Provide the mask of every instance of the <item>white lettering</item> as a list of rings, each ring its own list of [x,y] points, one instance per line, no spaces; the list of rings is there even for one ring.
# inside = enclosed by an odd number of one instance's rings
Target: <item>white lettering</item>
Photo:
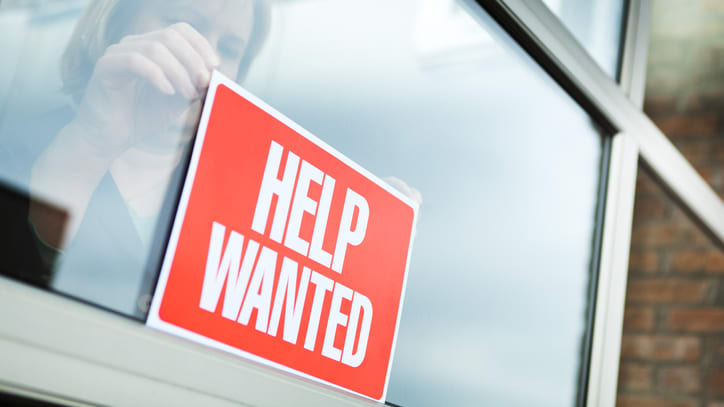
[[[315,289],[308,327],[305,339],[304,347],[308,350],[313,351],[315,347],[317,334],[319,329],[319,325],[323,303],[325,298],[326,292],[332,290],[334,283],[332,280],[312,270],[312,273],[310,281],[315,285]]]
[[[222,316],[231,320],[236,320],[240,309],[243,298],[247,288],[249,277],[257,255],[259,247],[258,243],[248,238],[248,242],[243,256],[243,260],[237,277],[235,274],[229,273],[224,300],[224,304],[222,310]]]
[[[299,284],[299,290],[297,294],[296,286],[298,271],[298,263],[286,257],[283,260],[271,315],[269,327],[267,333],[272,336],[276,337],[281,315],[281,310],[284,305],[284,297],[286,299],[283,334],[283,339],[289,343],[296,344],[306,297],[311,270],[304,266]]]
[[[355,291],[352,303],[342,357],[341,362],[352,367],[358,367],[364,359],[368,342],[373,311],[371,302],[367,297]],[[363,318],[360,331],[358,344],[356,353],[353,352],[357,328],[360,316],[360,310],[363,314]]]
[[[243,240],[243,236],[232,230],[222,257],[222,249],[226,230],[225,226],[217,222],[213,222],[211,235],[199,307],[210,312],[215,312],[224,283],[227,277],[236,281],[239,270]]]
[[[341,274],[347,249],[347,245],[357,246],[362,242],[365,236],[369,214],[369,207],[367,201],[360,195],[348,188],[345,199],[339,232],[337,238],[333,261],[331,269]],[[352,223],[356,207],[358,210],[357,222],[353,230]]]
[[[257,312],[255,328],[261,332],[267,333],[268,323],[277,257],[277,253],[271,249],[263,246],[249,285],[249,289],[243,304],[238,320],[242,325],[248,325],[252,310],[256,308]]]
[[[330,358],[336,361],[340,361],[342,351],[334,346],[334,341],[336,336],[337,326],[347,326],[348,320],[348,316],[341,312],[342,299],[351,300],[353,295],[353,291],[347,287],[337,282],[335,284],[330,311],[322,348],[322,355]]]
[[[255,231],[263,235],[265,232],[273,195],[278,197],[270,234],[270,238],[279,243],[282,241],[293,190],[299,164],[299,157],[292,152],[288,153],[284,173],[281,180],[277,178],[281,161],[283,147],[272,140],[266,164],[251,228]]]
[[[321,264],[326,267],[330,267],[332,259],[332,255],[324,250],[322,247],[324,240],[331,204],[335,183],[335,179],[328,175],[325,175],[318,209],[317,210],[309,254],[309,258]]]
[[[303,216],[305,212],[314,215],[317,209],[317,202],[308,197],[310,180],[322,186],[324,173],[306,161],[303,160],[300,168],[299,175],[289,218],[289,223],[285,237],[284,244],[291,249],[307,257],[309,243],[299,236]]]

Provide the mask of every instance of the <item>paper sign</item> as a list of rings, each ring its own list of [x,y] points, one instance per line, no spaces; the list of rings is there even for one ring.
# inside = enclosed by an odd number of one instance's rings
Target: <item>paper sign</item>
[[[402,304],[417,208],[415,203],[219,73],[213,73],[192,154],[191,161],[147,323],[152,327],[377,400],[384,400]]]

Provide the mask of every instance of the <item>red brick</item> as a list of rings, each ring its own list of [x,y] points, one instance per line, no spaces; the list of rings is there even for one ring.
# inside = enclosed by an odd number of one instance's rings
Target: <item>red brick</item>
[[[702,106],[711,110],[717,105],[720,105],[724,99],[724,90],[720,84],[719,86],[710,88],[702,87],[696,95],[701,101]],[[721,74],[715,71],[714,75]]]
[[[696,400],[690,399],[677,400],[675,399],[654,397],[650,396],[640,396],[620,395],[617,400],[616,407],[698,407]]]
[[[646,169],[640,167],[637,174],[636,187],[636,196],[637,200],[640,196],[647,195],[653,195],[662,192],[662,188],[651,176]]]
[[[711,303],[711,307],[716,307],[724,310],[724,278],[720,278],[718,281],[718,289],[714,292],[713,299]]]
[[[627,292],[627,301],[635,302],[654,303],[695,303],[700,302],[706,298],[712,284],[707,281],[695,281],[673,278],[655,278],[653,279],[637,280],[629,282]]]
[[[623,363],[620,365],[619,376],[619,388],[624,390],[633,391],[646,391],[652,389],[652,367],[647,365],[630,363]]]
[[[724,369],[719,369],[712,372],[709,377],[708,382],[708,388],[709,392],[719,395],[724,395]]]
[[[645,113],[650,116],[656,121],[656,116],[659,115],[673,112],[676,108],[676,97],[667,93],[652,95],[646,95],[644,106]]]
[[[622,339],[622,347],[621,351],[622,359],[636,359],[658,361],[698,361],[701,355],[701,341],[698,337],[675,336],[641,335],[624,335]]]
[[[680,331],[709,333],[724,332],[724,309],[720,308],[686,308],[684,309],[678,309],[670,310],[666,318],[666,325],[668,329]]]
[[[635,201],[634,210],[634,216],[637,220],[646,219],[660,219],[664,218],[666,211],[665,203],[661,199],[655,198],[637,197]]]
[[[673,233],[672,242],[679,246],[685,246],[690,249],[698,248],[702,249],[712,247],[712,241],[708,235],[693,221],[689,214],[675,205],[671,212],[669,221],[657,223],[662,228],[671,228],[671,233]],[[659,246],[664,247],[670,246],[670,244],[660,243]],[[634,234],[636,229],[642,225],[634,225]],[[644,242],[644,244],[650,246],[653,244]]]
[[[649,331],[653,329],[654,325],[655,312],[654,308],[650,306],[646,307],[638,306],[628,306],[627,304],[624,314],[624,326],[623,328],[624,332],[633,331]]]
[[[724,273],[724,252],[715,249],[709,250],[686,250],[674,252],[671,258],[671,265],[675,271],[688,272]]]
[[[647,273],[656,272],[659,268],[659,255],[656,251],[650,250],[644,250],[640,251],[632,251],[629,258],[629,270],[635,272],[643,272]]]
[[[618,407],[724,407],[724,316],[719,315],[724,312],[724,255],[701,228],[658,183],[658,178],[641,165],[637,179],[631,257],[629,265],[629,290],[624,317]],[[670,138],[674,145],[724,200],[724,41],[724,0],[702,0],[691,2],[672,0],[653,1],[644,110],[655,124]],[[696,284],[709,285],[706,290]]]
[[[682,137],[711,136],[715,136],[717,128],[717,115],[713,114],[688,114],[686,115],[665,117],[657,120],[656,124],[664,134],[671,138]]]
[[[635,224],[632,231],[632,246],[657,247],[668,246],[683,240],[681,235],[686,230],[679,225],[673,224],[662,224],[658,223],[654,224]]]
[[[715,340],[714,338],[710,339],[710,350],[713,363],[724,367],[724,336],[719,336]]]
[[[692,143],[692,142],[688,140],[684,143],[675,143],[677,148],[685,158],[698,168],[701,165],[709,160],[712,155],[712,148],[711,143],[706,140]],[[699,174],[705,177],[710,174]]]
[[[665,392],[685,394],[698,393],[701,389],[701,378],[698,367],[666,367],[659,370],[657,380],[657,387]]]

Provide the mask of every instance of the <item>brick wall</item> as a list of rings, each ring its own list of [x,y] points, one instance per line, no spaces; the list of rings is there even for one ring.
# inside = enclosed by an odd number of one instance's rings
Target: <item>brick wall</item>
[[[637,190],[621,353],[618,407],[724,407],[724,252],[712,244],[708,237],[687,217],[642,168],[639,172]]]
[[[646,169],[640,168],[637,188],[619,377],[618,407],[724,407],[724,252],[703,233],[649,175]],[[653,6],[645,111],[719,193],[724,197],[724,0],[655,0]]]

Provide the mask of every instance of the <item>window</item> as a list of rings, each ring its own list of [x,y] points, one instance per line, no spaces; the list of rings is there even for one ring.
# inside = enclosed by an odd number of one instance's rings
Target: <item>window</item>
[[[590,300],[588,288],[596,266],[594,237],[605,141],[586,113],[511,40],[474,2],[413,0],[395,5],[374,1],[360,2],[323,0],[281,2],[273,5],[274,21],[266,48],[252,67],[245,87],[374,173],[403,181],[423,197],[387,400],[398,405],[574,405],[582,366]],[[513,390],[524,385],[525,393]]]
[[[105,87],[128,96],[124,103],[88,102],[98,84],[97,59],[129,33],[142,52],[176,53],[157,44],[170,36],[201,37],[221,60],[221,69],[271,105],[391,184],[423,199],[387,400],[389,404],[613,405],[615,401],[636,163],[638,154],[713,234],[724,237],[724,205],[611,77],[619,64],[619,43],[632,44],[629,29],[621,42],[623,4],[615,3],[609,13],[587,12],[587,16],[614,16],[598,49],[569,27],[590,52],[610,76],[579,61],[577,47],[557,20],[536,14],[523,0],[477,1],[334,2],[330,0],[269,0],[266,7],[225,10],[223,4],[243,5],[250,2],[187,2],[87,0],[25,2],[5,0],[0,5],[0,198],[0,273],[84,301],[80,303],[0,277],[0,349],[9,359],[0,374],[3,390],[26,397],[96,404],[255,405],[363,405],[357,398],[145,328],[142,323],[164,246],[200,104],[195,92],[203,89],[203,65],[216,62],[201,54],[202,65],[177,60],[191,85],[181,77],[130,78],[134,86]],[[139,162],[123,154],[140,139],[86,137],[105,111],[118,121],[101,135],[112,136],[133,123],[135,138],[154,119],[167,124],[158,108],[176,110],[176,122],[143,139]],[[78,135],[88,149],[84,155],[63,140],[64,134]],[[148,34],[173,26],[186,31],[151,40]],[[566,1],[545,1],[567,23]],[[125,120],[120,113],[131,111],[150,120]],[[629,2],[645,17],[648,2]],[[95,118],[81,126],[71,125],[79,116]],[[167,160],[143,160],[162,151]],[[158,163],[156,175],[141,163]],[[99,158],[117,162],[95,167]],[[97,306],[137,319],[122,318]],[[81,182],[93,174],[95,183]]]
[[[625,11],[627,2],[623,0],[589,0],[585,1],[567,0],[542,0],[570,31],[573,35],[590,54],[594,59],[610,77],[617,78],[621,56],[621,45],[624,31]]]

